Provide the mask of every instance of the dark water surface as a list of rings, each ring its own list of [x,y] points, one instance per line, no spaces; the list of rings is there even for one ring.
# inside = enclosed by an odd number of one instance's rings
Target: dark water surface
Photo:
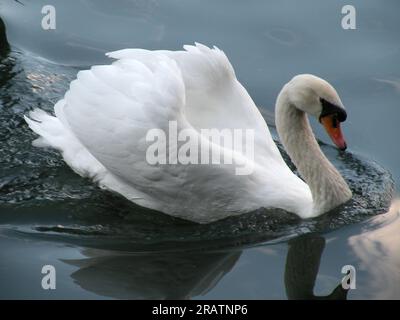
[[[342,30],[341,11],[344,1],[331,1],[327,4],[316,1],[180,1],[132,0],[22,1],[0,0],[0,298],[259,298],[285,299],[325,297],[335,299],[383,298],[400,299],[400,205],[394,190],[400,181],[397,120],[400,113],[400,54],[398,1],[352,1],[357,10],[357,30]],[[353,201],[318,219],[303,221],[285,212],[260,210],[244,216],[207,225],[197,225],[138,207],[116,195],[101,190],[89,181],[74,174],[54,151],[32,148],[34,136],[23,120],[23,115],[37,106],[51,112],[54,103],[62,97],[78,71],[94,64],[110,63],[103,53],[127,47],[176,50],[195,41],[218,46],[227,53],[239,78],[260,108],[271,114],[279,89],[295,74],[312,73],[327,79],[337,88],[348,111],[348,120],[344,125],[349,150],[343,153],[326,144],[329,140],[318,124],[312,123],[324,151],[346,179],[354,192]],[[343,265],[353,265],[357,272],[357,288],[346,293],[340,286]],[[41,28],[42,7],[49,4],[57,9],[57,30],[46,31]],[[43,265],[53,265],[57,272],[57,290],[45,291],[41,287]]]

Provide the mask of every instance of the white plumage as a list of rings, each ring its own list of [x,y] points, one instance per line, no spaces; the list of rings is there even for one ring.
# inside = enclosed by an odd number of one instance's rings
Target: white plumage
[[[175,216],[201,223],[206,223],[251,211],[263,207],[281,208],[296,213],[302,217],[309,217],[320,213],[314,212],[311,192],[306,183],[292,173],[283,160],[260,113],[248,93],[236,78],[233,68],[224,53],[217,48],[211,49],[199,43],[194,46],[185,46],[185,51],[151,51],[139,49],[127,49],[110,53],[108,57],[118,59],[110,65],[93,67],[89,70],[80,71],[62,100],[55,105],[55,118],[40,110],[33,110],[26,120],[32,130],[41,136],[34,143],[38,146],[48,146],[59,150],[67,164],[78,174],[93,178],[100,186],[119,193],[137,204]],[[150,165],[146,160],[146,150],[149,144],[145,138],[149,130],[157,128],[167,132],[169,121],[176,121],[179,130],[188,129],[201,140],[223,153],[228,151],[222,146],[210,142],[200,135],[200,129],[208,128],[225,129],[253,129],[255,133],[255,148],[254,161],[243,154],[234,154],[242,161],[249,161],[254,168],[252,175],[235,175],[234,164],[209,165],[183,164]]]

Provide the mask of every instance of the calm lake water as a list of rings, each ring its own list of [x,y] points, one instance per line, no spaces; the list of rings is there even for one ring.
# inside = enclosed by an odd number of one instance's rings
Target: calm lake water
[[[357,30],[343,30],[341,26],[341,9],[348,2],[307,0],[255,1],[101,0],[78,0],[69,2],[61,0],[0,0],[0,298],[52,298],[107,299],[111,298],[262,299],[328,298],[333,299],[400,299],[400,202],[395,191],[400,182],[398,118],[400,114],[400,42],[398,36],[400,3],[396,0],[353,0],[357,15]],[[35,137],[23,120],[23,115],[37,106],[51,112],[54,103],[62,97],[78,71],[94,64],[110,63],[103,53],[127,47],[176,50],[195,41],[217,46],[225,51],[235,68],[237,76],[263,112],[268,115],[273,113],[275,99],[281,87],[293,76],[300,73],[313,73],[326,79],[336,87],[348,111],[348,119],[343,126],[349,148],[344,154],[330,146],[329,139],[316,122],[312,124],[323,150],[348,181],[355,194],[352,202],[321,218],[303,221],[288,213],[262,210],[237,218],[201,226],[138,207],[116,195],[101,190],[89,181],[74,174],[55,151],[36,149],[30,145]],[[43,265],[54,265],[57,273],[57,289],[48,291],[41,289]],[[344,291],[341,286],[342,268],[350,264],[356,269],[356,290]],[[53,5],[56,9],[56,30],[43,30],[41,25],[43,5]]]

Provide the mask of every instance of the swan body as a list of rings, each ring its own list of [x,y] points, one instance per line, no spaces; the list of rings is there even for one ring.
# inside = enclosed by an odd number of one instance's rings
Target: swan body
[[[266,123],[248,93],[236,78],[233,68],[225,54],[217,48],[212,49],[200,44],[184,47],[184,51],[151,51],[139,49],[127,49],[110,53],[109,57],[116,60],[110,65],[93,67],[89,70],[80,71],[63,98],[54,106],[55,116],[50,115],[39,109],[34,110],[25,118],[30,128],[40,136],[33,144],[39,147],[51,147],[60,151],[66,163],[79,175],[91,178],[102,187],[116,192],[139,205],[174,216],[200,223],[207,223],[262,208],[280,208],[306,218],[314,217],[326,212],[351,198],[351,193],[345,181],[320,150],[310,127],[306,113],[316,116],[344,113],[344,109],[335,90],[325,80],[309,75],[301,75],[294,78],[282,89],[276,103],[276,120],[278,133],[284,146],[306,182],[294,174],[285,163],[271,136]],[[150,129],[156,128],[166,131],[171,120],[175,122],[179,130],[184,130],[210,147],[212,152],[228,153],[232,151],[201,136],[201,129],[251,129],[254,133],[254,156],[250,158],[243,153],[233,152],[233,163],[216,165],[171,163],[154,165],[145,160],[148,143],[145,138]],[[252,167],[252,172],[245,175],[236,175],[234,170],[236,161]]]

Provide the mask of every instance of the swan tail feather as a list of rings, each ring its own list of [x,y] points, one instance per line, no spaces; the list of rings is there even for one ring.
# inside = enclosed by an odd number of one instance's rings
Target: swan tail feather
[[[44,111],[40,109],[35,109],[29,113],[29,116],[24,116],[25,120],[32,131],[39,135],[39,138],[33,141],[33,145],[37,147],[51,147],[60,150],[60,146],[59,139],[63,134],[63,129],[61,124],[57,118],[50,115]]]
[[[81,176],[93,179],[101,188],[113,191],[122,194],[131,201],[138,202],[145,200],[145,195],[125,183],[106,169],[84,146],[69,128],[64,116],[63,109],[65,105],[65,100],[60,100],[55,106],[55,110],[56,116],[53,116],[38,108],[23,117],[31,130],[40,136],[31,144],[36,147],[45,148],[52,148],[58,150],[62,155],[64,160],[71,168],[75,172]]]
[[[105,169],[89,152],[74,135],[63,123],[58,117],[53,116],[42,110],[37,108],[27,114],[29,115],[23,117],[32,131],[40,136],[32,142],[33,146],[41,148],[52,148],[61,152],[65,161],[75,172],[84,177],[89,177],[99,181],[104,175],[106,171]]]

